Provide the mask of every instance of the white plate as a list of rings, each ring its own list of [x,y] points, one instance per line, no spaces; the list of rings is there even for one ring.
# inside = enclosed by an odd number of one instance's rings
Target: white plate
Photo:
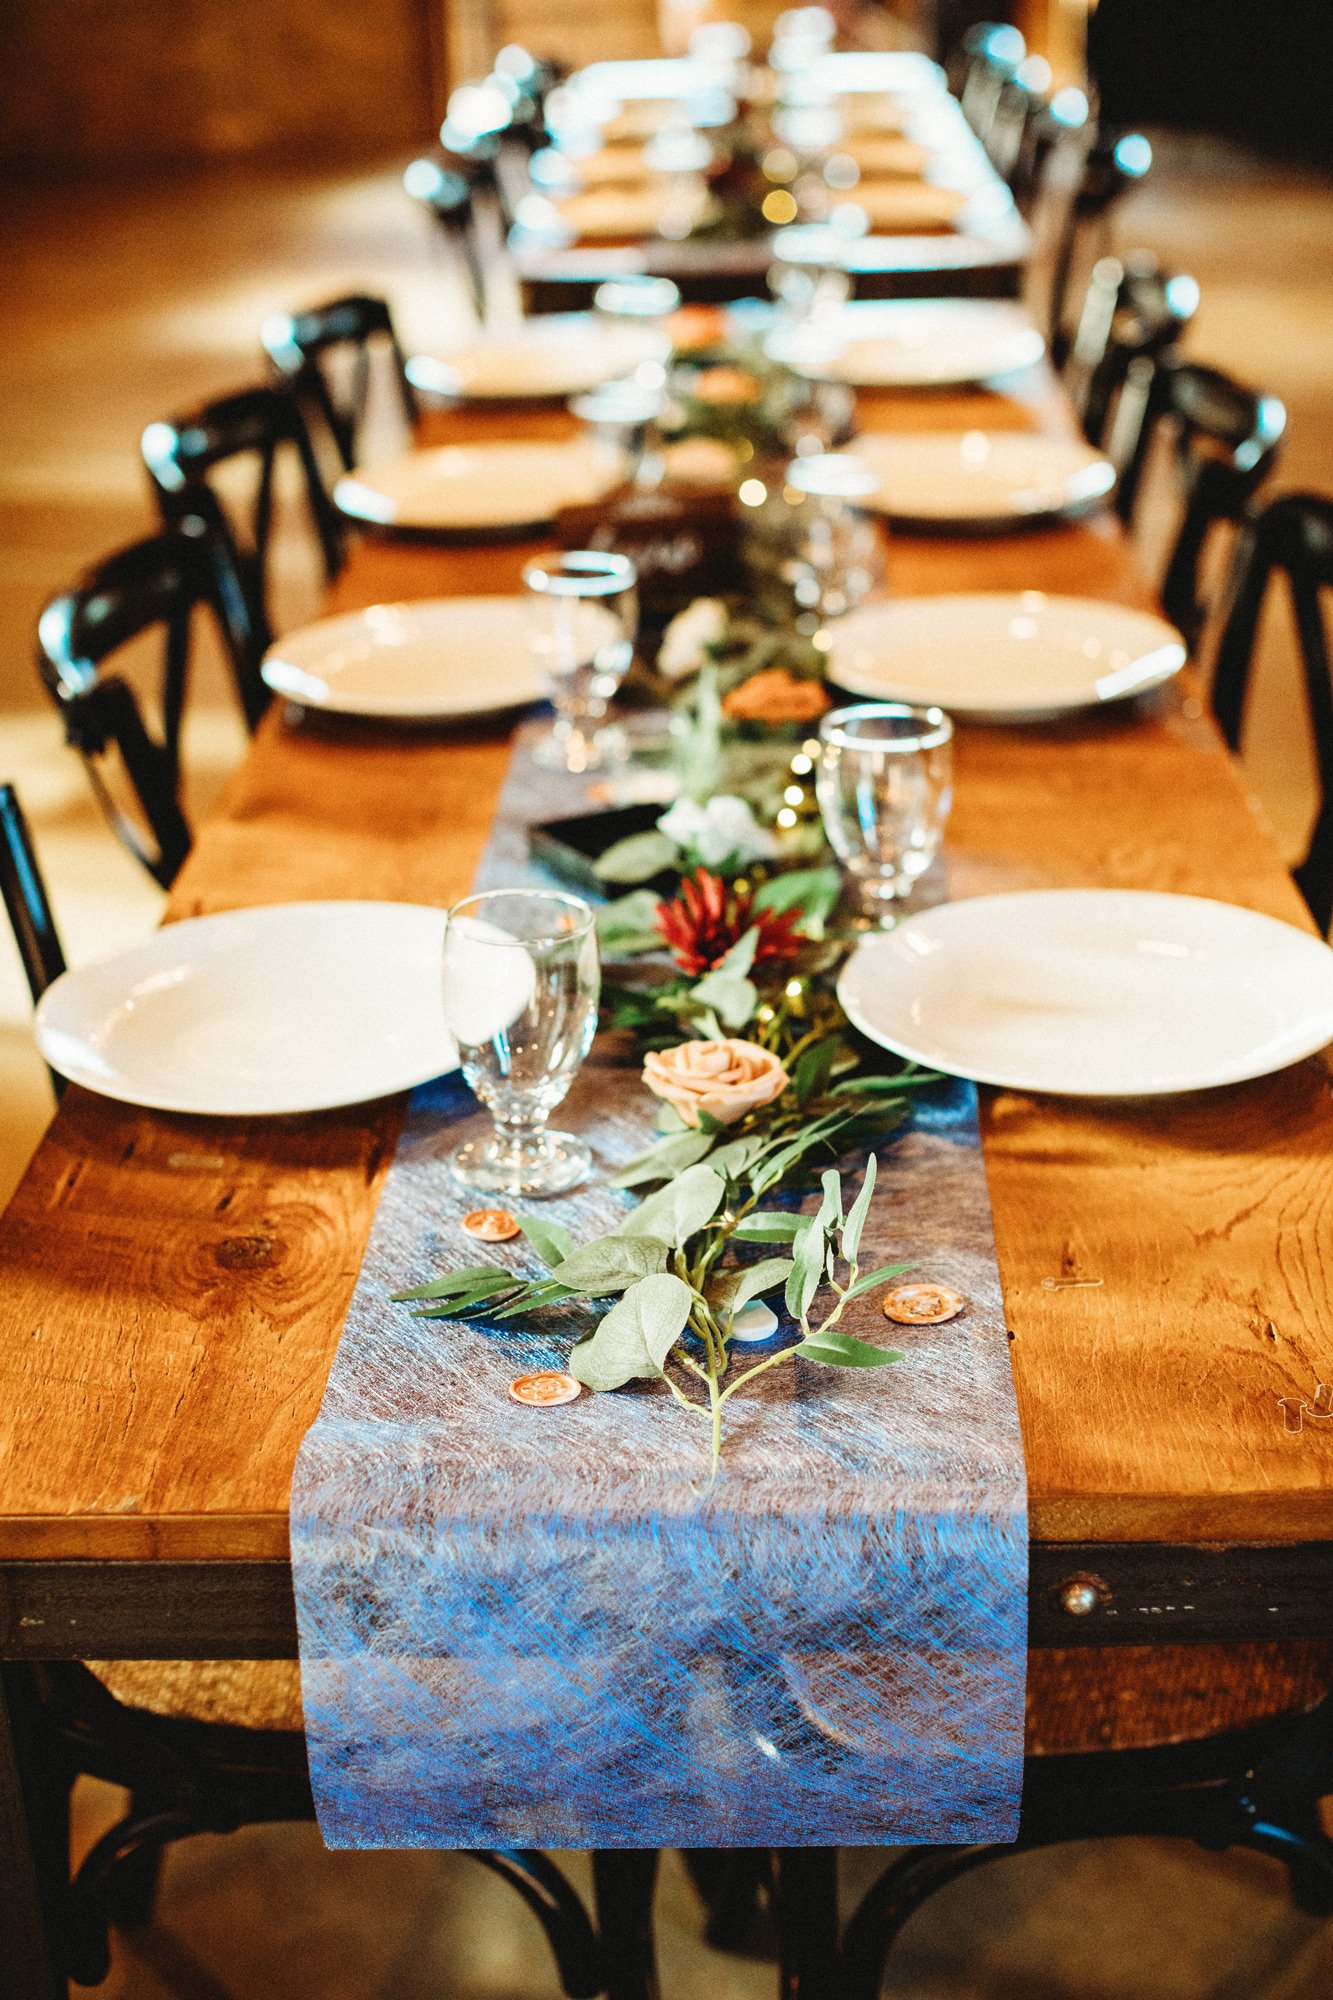
[[[414,386],[429,393],[472,400],[545,399],[570,396],[629,373],[644,362],[665,362],[670,352],[670,339],[653,326],[610,324],[589,312],[543,315],[508,330],[484,333],[437,356],[414,356],[407,367]]]
[[[444,912],[410,904],[335,901],[258,907],[171,923],[132,949],[64,973],[43,995],[36,1014],[37,1042],[47,1062],[70,1080],[116,1100],[179,1113],[242,1116],[312,1112],[396,1093],[457,1067],[457,1054],[444,1022],[441,989]]]
[[[1028,592],[1008,594],[965,594],[870,602],[829,623],[828,678],[857,696],[940,705],[955,714],[990,721],[1033,721],[1141,693],[1172,678],[1186,662],[1186,647],[1178,631],[1159,617],[1109,602]]]
[[[999,526],[1069,514],[1091,507],[1111,493],[1116,478],[1112,464],[1081,440],[1019,432],[974,430],[862,435],[849,447],[879,475],[879,491],[864,504],[899,521],[955,526]]]
[[[420,531],[450,532],[492,528],[536,527],[549,522],[561,507],[597,500],[619,483],[623,470],[617,455],[591,441],[577,439],[559,443],[500,442],[412,451],[340,478],[334,489],[335,503],[349,517],[380,526]]]
[[[766,345],[771,356],[808,375],[864,387],[934,387],[988,380],[1027,367],[1041,358],[1046,342],[1022,307],[1003,300],[944,300],[852,301],[830,317],[772,334]]]
[[[1218,1087],[1270,1073],[1311,1055],[1333,1039],[1333,951],[1311,935],[1267,916],[1206,899],[1158,893],[1096,889],[1040,891],[978,898],[942,906],[862,941],[844,967],[837,990],[852,1023],[880,1045],[931,1067],[1000,1087],[1083,1097],[1144,1097]]]
[[[441,720],[523,705],[543,698],[546,687],[529,636],[530,606],[524,597],[454,597],[381,605],[319,621],[285,635],[268,653],[262,667],[263,680],[280,696],[304,706],[331,712],[401,720]]]

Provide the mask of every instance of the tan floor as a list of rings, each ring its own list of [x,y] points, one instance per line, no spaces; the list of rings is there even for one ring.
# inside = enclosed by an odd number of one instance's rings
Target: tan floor
[[[2,247],[9,293],[7,393],[0,405],[0,772],[20,781],[72,959],[132,939],[156,922],[161,897],[105,831],[30,669],[32,629],[40,603],[96,555],[152,523],[137,461],[137,435],[150,419],[256,376],[256,329],[265,312],[355,287],[387,291],[412,345],[427,345],[463,313],[456,282],[425,222],[400,193],[397,162],[378,173],[283,177],[254,173],[26,192],[10,200]],[[503,1887],[452,1855],[325,1855],[312,1828],[276,1828],[187,1842],[170,1860],[158,1929],[119,1944],[107,2000],[380,2000],[510,2000],[556,1993],[538,1933]],[[1312,2000],[1333,1990],[1333,1930],[1294,1913],[1268,1864],[1143,1842],[1014,1859],[958,1885],[916,1918],[896,1955],[887,1992],[920,2000],[1240,2000]],[[1160,145],[1158,173],[1118,222],[1119,247],[1151,246],[1201,280],[1204,298],[1191,348],[1283,396],[1292,418],[1282,484],[1333,487],[1333,190],[1313,177],[1265,167],[1206,142]],[[1287,853],[1298,852],[1313,794],[1287,647],[1276,633],[1262,675],[1249,765]],[[49,1113],[49,1085],[29,1043],[27,998],[11,952],[0,944],[0,1199],[6,1194]],[[754,2000],[773,1991],[772,1969],[755,1961],[721,1960],[698,1944],[698,1913],[678,1865],[670,1864],[661,1906],[667,2000]],[[243,743],[217,667],[202,673],[188,745],[192,804],[201,808]],[[281,540],[277,600],[282,624],[310,615],[319,593],[309,547],[296,526]],[[84,1841],[115,1812],[114,1795],[88,1785],[79,1800]],[[1168,509],[1154,506],[1147,541],[1159,543]],[[847,1877],[865,1881],[873,1857],[851,1856]]]

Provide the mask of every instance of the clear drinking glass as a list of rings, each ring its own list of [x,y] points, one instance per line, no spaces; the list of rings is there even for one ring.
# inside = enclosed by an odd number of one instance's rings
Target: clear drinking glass
[[[623,555],[575,550],[528,563],[523,577],[530,596],[529,642],[546,670],[557,717],[552,733],[539,742],[534,754],[544,766],[582,773],[618,759],[615,737],[603,728],[607,709],[632,661],[638,621],[637,576],[633,562]]]
[[[787,571],[798,605],[822,618],[841,616],[867,595],[884,572],[880,532],[864,511],[864,503],[879,489],[879,478],[865,462],[850,453],[823,453],[794,459],[783,478],[792,495],[794,545]]]
[[[878,926],[893,922],[896,908],[937,856],[952,803],[952,722],[941,709],[886,702],[851,706],[829,713],[820,724],[816,792],[826,834],[859,899],[864,920]]]
[[[443,960],[443,1016],[458,1046],[464,1080],[493,1113],[494,1131],[457,1148],[449,1161],[455,1177],[471,1188],[512,1195],[551,1195],[586,1180],[592,1166],[588,1146],[572,1135],[547,1130],[547,1118],[565,1096],[591,1044],[597,1020],[600,968],[593,912],[581,899],[556,892],[502,890],[465,897],[447,912]]]

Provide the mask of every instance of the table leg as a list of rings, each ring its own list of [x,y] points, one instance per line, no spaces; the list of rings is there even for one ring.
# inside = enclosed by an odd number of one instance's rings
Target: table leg
[[[57,1888],[48,1871],[62,1858],[58,1853],[60,1829],[65,1828],[64,1870],[68,1871],[68,1799],[59,1774],[50,1773],[49,1797],[45,1777],[34,1768],[31,1745],[24,1741],[23,1669],[0,1665],[0,1941],[0,2000],[65,2000],[67,1986],[58,1969],[53,1937],[54,1899],[64,1888],[63,1879]]]
[[[838,2000],[835,1992],[838,1933],[837,1892],[837,1850],[833,1848],[774,1849],[772,1859],[772,1915],[777,1937],[779,1960],[779,2000]]]
[[[603,1990],[609,2000],[661,2000],[656,1962],[652,1910],[659,1859],[659,1850],[594,1850],[593,1861],[595,1901],[602,1958]]]

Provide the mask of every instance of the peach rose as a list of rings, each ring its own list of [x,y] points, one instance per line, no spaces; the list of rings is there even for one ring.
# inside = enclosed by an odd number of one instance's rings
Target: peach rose
[[[791,1080],[777,1056],[751,1042],[731,1038],[718,1042],[691,1041],[660,1052],[649,1052],[644,1061],[643,1080],[652,1092],[672,1105],[688,1125],[698,1126],[704,1113],[727,1125],[778,1097]]]
[[[755,674],[730,692],[723,701],[723,712],[729,719],[774,724],[814,721],[830,707],[830,698],[821,682],[796,676],[784,668],[769,668]]]

